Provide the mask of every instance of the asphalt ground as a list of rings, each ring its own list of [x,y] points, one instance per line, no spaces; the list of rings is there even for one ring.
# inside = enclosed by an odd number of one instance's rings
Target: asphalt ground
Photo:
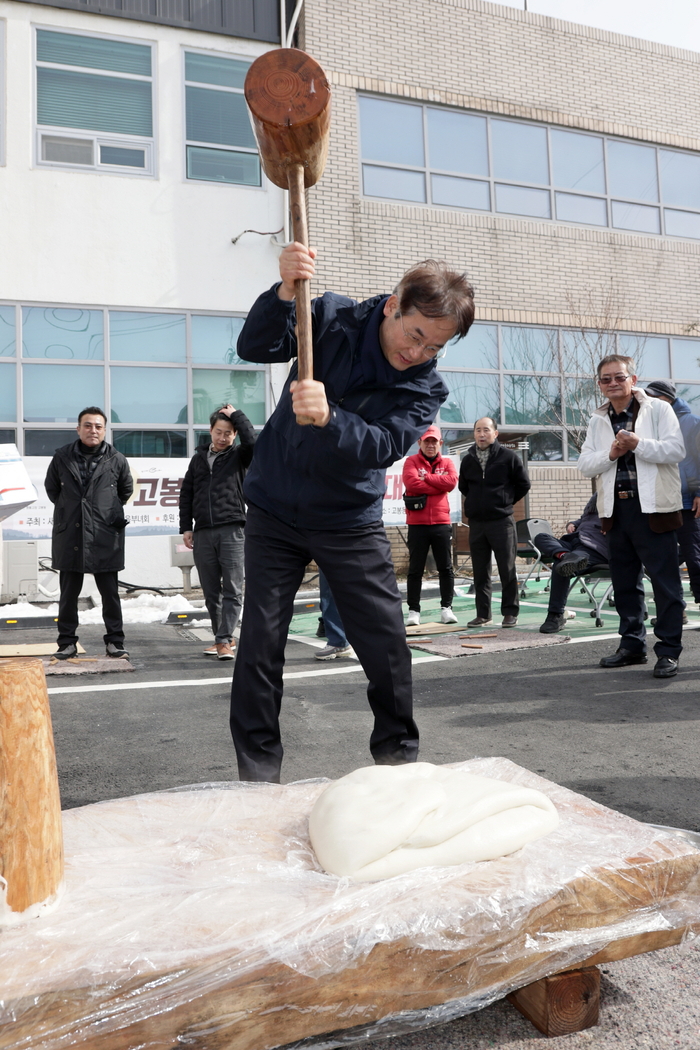
[[[415,714],[421,733],[421,759],[439,764],[479,756],[500,755],[642,821],[700,831],[698,760],[700,634],[686,629],[679,675],[663,682],[652,678],[653,653],[648,664],[616,670],[600,670],[598,660],[618,647],[613,614],[603,628],[588,627],[580,639],[546,648],[444,659],[414,654]],[[235,759],[228,729],[228,706],[232,665],[201,655],[210,635],[202,628],[150,624],[129,627],[127,638],[134,674],[83,678],[53,677],[48,680],[63,808],[191,783],[236,779]],[[313,648],[323,644],[309,630],[315,619],[297,620],[287,647],[282,727],[285,750],[283,782],[314,777],[336,778],[370,761],[368,745],[371,723],[364,676],[355,659],[316,662]],[[604,966],[601,1026],[546,1043],[553,1048],[700,1049],[700,949],[693,945]],[[543,1037],[503,1001],[479,1013],[441,1027],[396,1037],[391,1043],[364,1042],[366,1048],[448,1050],[454,1047],[520,1049]],[[101,627],[82,627],[79,636],[89,656],[102,652]],[[52,631],[38,629],[2,640],[53,641]],[[473,598],[454,603],[462,626],[473,613]],[[529,627],[534,631],[543,617],[536,607]],[[431,618],[429,602],[422,619]]]

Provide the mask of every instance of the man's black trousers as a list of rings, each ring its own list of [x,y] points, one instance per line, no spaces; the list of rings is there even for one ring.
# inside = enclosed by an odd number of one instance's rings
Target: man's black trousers
[[[75,644],[78,640],[78,598],[83,584],[84,574],[70,571],[60,571],[60,592],[58,622],[58,645]],[[103,606],[102,610],[106,633],[104,637],[105,644],[112,643],[120,648],[124,643],[124,636],[122,610],[118,592],[118,572],[94,573],[94,578],[102,599]]]
[[[491,618],[491,553],[495,556],[502,588],[501,599],[501,615],[506,616],[517,616],[519,611],[519,595],[516,566],[517,546],[517,537],[514,517],[483,521],[470,520],[469,540],[476,601],[476,615],[485,619]]]
[[[410,610],[420,611],[420,600],[422,580],[428,553],[431,548],[439,576],[441,607],[451,607],[454,595],[454,572],[452,564],[452,526],[446,523],[429,525],[409,524],[407,543],[410,557],[407,578],[407,603]]]
[[[608,535],[610,575],[614,590],[615,607],[620,617],[620,647],[637,654],[646,651],[646,629],[644,621],[643,567],[651,580],[656,604],[656,621],[654,632],[659,641],[653,647],[658,658],[667,656],[677,660],[682,650],[682,621],[684,606],[678,561],[677,532],[654,533],[649,524],[649,515],[642,513],[638,499],[621,500],[616,498],[613,525]]]
[[[683,526],[676,532],[681,558],[687,568],[690,587],[695,601],[700,603],[700,519],[696,518],[693,511],[685,508],[682,512],[683,520]]]
[[[326,576],[340,613],[346,634],[368,678],[368,698],[374,717],[374,728],[370,738],[370,751],[376,763],[395,764],[417,760],[418,731],[412,716],[411,656],[406,641],[401,601],[391,560],[390,547],[382,522],[340,531],[319,531],[294,528],[250,504],[245,532],[246,589],[240,638],[232,685],[230,725],[242,780],[279,782],[283,753],[279,725],[285,645],[295,597],[308,563],[314,559]]]

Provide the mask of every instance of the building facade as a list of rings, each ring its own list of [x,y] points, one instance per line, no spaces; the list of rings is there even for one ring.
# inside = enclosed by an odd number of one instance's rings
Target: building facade
[[[400,3],[316,3],[306,0],[303,45],[323,66],[333,87],[333,124],[328,166],[322,182],[311,191],[311,236],[319,251],[317,290],[331,288],[361,297],[389,288],[408,265],[424,257],[440,257],[469,274],[476,288],[477,323],[465,340],[450,347],[439,366],[451,390],[440,420],[452,445],[463,443],[478,415],[493,415],[502,433],[523,434],[530,443],[530,460],[561,470],[562,485],[569,487],[578,443],[594,393],[592,366],[607,351],[635,355],[643,378],[673,377],[682,396],[700,406],[700,55],[475,0],[438,0],[411,6],[410,19]],[[563,523],[563,502],[548,517]]]

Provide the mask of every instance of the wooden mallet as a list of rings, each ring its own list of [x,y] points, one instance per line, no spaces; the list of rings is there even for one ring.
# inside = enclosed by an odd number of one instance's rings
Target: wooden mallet
[[[245,97],[250,110],[263,168],[268,179],[280,188],[289,189],[293,234],[294,240],[308,248],[308,231],[304,190],[317,182],[323,174],[328,150],[331,104],[330,88],[322,68],[309,55],[299,49],[287,48],[267,52],[253,63],[247,73],[244,88]],[[298,354],[298,375],[300,380],[313,378],[310,290],[308,280],[295,280]],[[297,418],[298,423],[311,423],[310,419]]]

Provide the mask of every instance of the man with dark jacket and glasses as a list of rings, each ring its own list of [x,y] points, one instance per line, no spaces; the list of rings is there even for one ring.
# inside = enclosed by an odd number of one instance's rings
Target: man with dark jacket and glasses
[[[437,354],[456,335],[465,336],[474,318],[473,292],[465,277],[431,260],[409,269],[392,293],[360,302],[328,292],[312,302],[314,378],[298,382],[296,362],[275,411],[261,433],[244,487],[248,510],[246,533],[246,590],[242,628],[232,686],[231,727],[241,780],[279,782],[283,752],[279,727],[284,651],[295,596],[308,562],[314,559],[328,580],[348,638],[369,680],[368,697],[375,721],[369,747],[376,764],[396,764],[417,760],[419,734],[412,715],[411,657],[406,641],[401,602],[382,519],[386,468],[402,458],[433,421],[448,392],[436,369]],[[238,339],[240,359],[259,363],[285,362],[296,357],[295,280],[313,277],[315,252],[293,242],[280,256],[280,282],[257,299]],[[296,418],[312,419],[312,425],[300,425]]]
[[[234,631],[237,625],[242,604],[244,529],[246,514],[243,492],[243,479],[252,458],[256,435],[252,424],[244,413],[228,403],[210,416],[210,441],[198,448],[189,465],[180,492],[180,529],[186,546],[194,550],[194,559],[208,612],[211,618],[214,643],[204,650],[204,654],[223,660],[234,660]],[[240,445],[233,445],[238,433]]]

